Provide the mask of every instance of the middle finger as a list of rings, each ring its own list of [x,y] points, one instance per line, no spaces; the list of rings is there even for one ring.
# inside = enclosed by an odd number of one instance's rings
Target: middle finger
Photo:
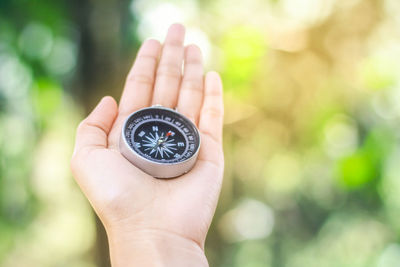
[[[184,47],[183,47],[185,32],[185,28],[180,24],[173,24],[169,29],[166,37],[157,71],[154,91],[152,103],[162,105],[166,107],[174,108],[177,103],[178,94],[182,73],[182,64],[184,53]]]

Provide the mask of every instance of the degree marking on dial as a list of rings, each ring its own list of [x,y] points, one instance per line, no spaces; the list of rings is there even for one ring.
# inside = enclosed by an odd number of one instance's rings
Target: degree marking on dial
[[[164,161],[168,160],[172,162],[176,162],[187,159],[195,151],[189,151],[195,149],[196,144],[195,142],[196,136],[191,131],[192,127],[186,123],[186,121],[181,118],[175,118],[176,115],[171,116],[168,114],[153,113],[151,114],[142,114],[140,118],[133,119],[132,121],[131,127],[127,128],[126,136],[129,140],[132,147],[141,155],[149,159],[157,161]],[[146,124],[143,129],[135,133],[135,132],[142,124]],[[171,129],[168,125],[173,127]],[[177,131],[179,134],[175,135]]]

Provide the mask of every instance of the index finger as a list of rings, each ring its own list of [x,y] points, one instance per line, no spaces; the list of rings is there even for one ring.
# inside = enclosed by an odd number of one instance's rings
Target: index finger
[[[158,59],[161,49],[161,45],[159,41],[150,39],[143,43],[139,51],[133,66],[127,77],[125,87],[121,97],[119,108],[119,113],[123,116],[127,115],[141,108],[149,106],[151,101],[155,77],[155,72],[157,65]]]

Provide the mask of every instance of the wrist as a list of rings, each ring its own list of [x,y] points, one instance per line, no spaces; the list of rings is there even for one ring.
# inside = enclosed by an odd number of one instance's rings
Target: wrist
[[[172,266],[176,267],[183,266],[203,267],[208,265],[203,249],[193,240],[188,239],[179,235],[165,230],[153,229],[128,230],[118,229],[108,229],[107,233],[109,241],[111,262],[113,267],[142,266],[156,267],[167,266]]]

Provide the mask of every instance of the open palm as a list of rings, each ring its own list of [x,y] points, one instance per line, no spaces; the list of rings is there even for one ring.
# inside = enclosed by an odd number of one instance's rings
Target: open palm
[[[201,53],[196,45],[183,46],[185,30],[181,24],[175,24],[170,27],[163,46],[156,40],[146,40],[139,51],[134,64],[127,78],[126,83],[119,105],[110,97],[103,98],[98,105],[86,119],[78,126],[75,149],[71,164],[75,178],[104,224],[107,230],[120,227],[132,231],[144,231],[159,232],[179,236],[194,242],[203,248],[205,239],[217,202],[221,186],[223,173],[222,128],[223,116],[222,85],[218,73],[210,72],[204,77]],[[197,162],[192,170],[185,175],[172,179],[155,179],[134,166],[121,155],[118,148],[122,125],[127,116],[136,110],[159,103],[166,107],[175,108],[194,122],[199,129],[202,142]],[[185,69],[182,74],[182,63]]]

